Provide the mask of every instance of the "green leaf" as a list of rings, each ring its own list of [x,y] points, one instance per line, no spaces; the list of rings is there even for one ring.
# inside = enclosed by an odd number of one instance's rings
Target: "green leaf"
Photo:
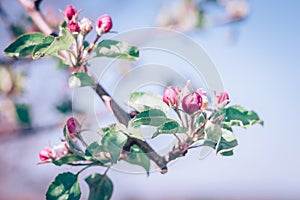
[[[43,57],[48,54],[46,54],[47,50],[52,44],[55,40],[55,37],[51,36],[48,36],[43,39],[42,43],[36,45],[33,50],[32,53],[32,58],[35,59],[42,57]]]
[[[28,127],[31,127],[31,123],[30,112],[29,107],[25,104],[15,104],[16,112],[18,120],[20,124]]]
[[[72,44],[75,40],[72,34],[66,29],[62,29],[61,32],[62,36],[56,37],[51,36],[47,36],[44,40],[43,43],[36,45],[36,46],[33,50],[32,55],[33,59],[36,59],[48,55],[57,56],[58,51],[63,50],[68,50]]]
[[[130,124],[134,127],[138,127],[142,125],[146,125],[153,126],[157,127],[160,126],[166,122],[167,118],[164,112],[160,110],[156,109],[150,109],[152,110],[147,110],[140,113],[135,116],[130,122]]]
[[[90,190],[89,196],[88,200],[108,200],[111,198],[113,190],[113,184],[111,180],[106,176],[108,175],[103,175],[95,173],[86,178],[85,180],[89,186]]]
[[[78,156],[83,157],[84,157],[84,154],[81,148],[70,138],[68,133],[67,130],[66,126],[65,124],[63,131],[64,137],[65,137],[68,144],[71,152]]]
[[[92,78],[87,74],[83,72],[78,72],[80,73],[75,73],[70,77],[69,82],[69,87],[71,88],[75,88],[89,86],[94,86],[95,84]]]
[[[222,152],[221,155],[224,156],[232,156],[233,154],[233,150],[229,150],[231,151]]]
[[[111,159],[112,163],[116,163],[118,160],[124,144],[126,143],[127,139],[127,137],[121,132],[120,132],[113,130],[108,130],[110,131],[106,132],[101,141],[103,149],[111,155]]]
[[[67,200],[65,199],[79,200],[81,195],[80,187],[79,186],[78,179],[77,175],[68,172],[60,174],[59,174],[55,179],[50,185],[47,191],[46,195],[46,199],[49,200]]]
[[[225,108],[225,116],[224,121],[223,123],[230,127],[233,126],[241,126],[239,127],[247,128],[255,124],[259,124],[263,125],[263,122],[254,111],[249,111],[242,107],[237,105],[233,106],[231,106],[227,108]]]
[[[53,161],[53,165],[54,164],[58,166],[65,165],[63,164],[68,164],[80,161],[85,161],[85,158],[81,157],[82,156],[72,155],[68,155],[66,156],[65,156]]]
[[[214,143],[218,143],[220,139],[222,134],[221,125],[218,123],[212,123],[211,121],[207,121],[207,123],[206,123],[204,131],[205,135],[205,141],[208,141]]]
[[[166,113],[169,111],[169,106],[162,101],[162,96],[150,93],[144,92],[135,92],[131,94],[130,99],[128,103],[128,105],[136,110],[136,111],[141,112],[151,109],[157,109],[161,110]]]
[[[171,119],[167,119],[167,121],[156,129],[158,130],[153,134],[152,138],[153,138],[161,134],[168,134],[183,133],[187,131],[188,130],[184,127],[180,127],[179,123],[176,121]]]
[[[96,53],[96,57],[100,57],[103,56],[107,57],[123,59],[132,60],[137,60],[139,56],[139,51],[137,47],[129,45],[128,43],[124,42],[117,41],[113,40],[104,40],[100,42],[94,50]]]
[[[37,32],[35,33],[24,34],[20,36],[6,48],[5,48],[4,52],[7,56],[17,58],[18,58],[33,54],[32,53],[32,52],[36,45],[41,44],[42,44],[45,37],[46,37],[44,34]]]
[[[130,148],[130,152],[126,154],[128,154],[128,158],[127,158],[123,160],[131,164],[138,165],[142,167],[146,170],[147,174],[149,174],[150,166],[150,160],[146,154],[136,145],[134,145]]]
[[[232,132],[225,129],[222,129],[222,136],[218,144],[217,145],[216,150],[217,148],[217,153],[223,153],[232,151],[234,147],[235,147],[239,144],[238,143],[235,137],[235,136]],[[228,154],[224,154],[227,156],[228,156]]]
[[[206,146],[213,148],[214,149],[215,149],[217,144],[218,143],[214,142],[208,140],[204,140],[203,144],[201,145]]]

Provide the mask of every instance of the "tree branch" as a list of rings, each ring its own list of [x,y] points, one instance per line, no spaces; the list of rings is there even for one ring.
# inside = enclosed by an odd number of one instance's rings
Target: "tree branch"
[[[38,0],[36,2],[28,0],[18,0],[19,2],[26,11],[33,21],[37,26],[40,30],[42,32],[47,35],[58,35],[56,34],[55,34],[53,29],[47,22],[44,17],[39,10],[39,6],[41,2],[42,1]]]
[[[188,149],[183,149],[175,148],[165,156],[161,156],[154,151],[150,145],[146,142],[142,140],[128,136],[128,139],[122,150],[129,151],[133,145],[137,145],[148,157],[151,160],[157,165],[161,173],[167,173],[167,163],[177,158],[185,155]],[[18,0],[19,2],[27,12],[35,24],[44,34],[49,35],[57,36],[52,27],[48,23],[45,18],[41,13],[39,7],[42,0],[31,1],[29,0]],[[112,111],[120,123],[127,125],[131,118],[129,114],[120,107],[99,83],[98,83],[94,89],[95,91],[110,111]]]
[[[127,126],[128,123],[131,118],[129,114],[120,107],[115,101],[106,91],[99,83],[96,86],[95,91],[102,100],[109,110],[113,112],[119,122]]]

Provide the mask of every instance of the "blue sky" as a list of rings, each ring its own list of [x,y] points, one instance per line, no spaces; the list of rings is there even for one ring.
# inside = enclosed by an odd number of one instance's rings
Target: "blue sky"
[[[229,92],[233,104],[240,104],[259,113],[260,117],[265,121],[265,127],[255,126],[247,130],[237,129],[236,134],[239,141],[239,145],[234,156],[229,158],[223,158],[212,154],[204,160],[199,160],[197,151],[191,152],[187,157],[176,162],[171,166],[168,174],[162,175],[155,173],[150,176],[125,174],[115,171],[109,172],[115,184],[115,199],[133,196],[142,197],[147,194],[150,198],[172,196],[179,198],[186,197],[239,198],[299,198],[300,172],[300,163],[298,145],[300,138],[300,132],[298,127],[300,108],[299,103],[300,95],[299,91],[300,81],[300,28],[299,24],[300,14],[300,1],[294,0],[284,1],[250,0],[251,14],[247,20],[238,27],[238,37],[236,42],[228,43],[227,39],[229,28],[225,26],[209,29],[204,32],[196,32],[188,33],[199,45],[203,46],[216,65],[222,78],[225,89]],[[77,8],[82,7],[95,20],[99,14],[106,13],[111,14],[114,20],[114,30],[121,32],[144,27],[154,26],[154,20],[161,1],[156,0],[148,2],[136,0],[132,1],[91,1],[85,2],[79,1],[46,1],[45,6],[57,3],[56,7],[62,9],[66,4],[73,3]],[[41,166],[37,168],[30,165],[32,169],[43,170]]]

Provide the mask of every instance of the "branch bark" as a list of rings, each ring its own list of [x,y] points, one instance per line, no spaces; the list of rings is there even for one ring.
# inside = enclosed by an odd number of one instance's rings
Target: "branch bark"
[[[56,35],[53,29],[47,22],[45,18],[41,13],[39,10],[39,6],[41,2],[42,1],[38,0],[36,2],[28,0],[18,0],[19,2],[22,6],[27,12],[30,17],[40,30],[42,32],[47,35]]]

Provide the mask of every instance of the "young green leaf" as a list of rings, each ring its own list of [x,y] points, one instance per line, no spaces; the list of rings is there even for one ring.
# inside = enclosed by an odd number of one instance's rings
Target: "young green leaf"
[[[107,57],[123,59],[132,60],[137,60],[139,56],[139,51],[137,47],[129,45],[128,43],[124,42],[117,41],[113,40],[104,40],[100,42],[94,50],[96,53],[96,57],[100,57],[103,56]]]
[[[136,115],[130,122],[130,124],[134,127],[138,127],[142,125],[146,125],[158,127],[166,122],[167,118],[164,112],[160,110],[156,109],[151,109],[142,112]]]
[[[126,153],[128,154],[128,157],[123,160],[131,164],[138,165],[142,167],[146,170],[147,174],[149,174],[150,166],[150,160],[146,154],[136,145],[134,145],[130,148],[130,152]]]
[[[32,55],[33,59],[36,59],[48,55],[57,56],[59,50],[68,50],[72,44],[75,40],[72,34],[66,29],[63,29],[61,30],[62,36],[57,37],[49,36],[48,36],[44,39],[43,43],[36,45],[34,49],[33,50]]]
[[[87,74],[83,72],[77,72],[79,73],[75,73],[70,77],[69,82],[69,87],[71,88],[75,88],[89,86],[94,86],[95,84],[92,78]]]
[[[19,123],[22,125],[29,127],[31,127],[31,122],[30,111],[29,107],[25,104],[15,104],[16,113],[18,118]]]
[[[136,111],[141,112],[151,109],[157,109],[161,110],[166,113],[169,111],[169,107],[162,101],[162,96],[150,93],[144,92],[135,92],[131,94],[130,99],[128,102],[128,105],[136,110]]]
[[[103,137],[101,142],[102,144],[103,150],[107,152],[111,155],[111,159],[112,163],[116,163],[118,160],[120,156],[122,149],[123,145],[126,143],[127,139],[127,138],[122,132],[118,132],[113,130],[108,130]]]
[[[152,138],[154,138],[159,135],[162,134],[168,134],[183,133],[187,131],[187,129],[183,127],[180,127],[179,123],[176,121],[171,119],[167,119],[165,123],[158,127],[156,132],[153,134]]]
[[[214,143],[218,143],[220,139],[222,134],[221,125],[218,123],[212,123],[211,121],[207,121],[207,123],[206,123],[204,131],[205,135],[205,141],[208,141]]]
[[[105,175],[106,176],[99,174],[95,173],[87,177],[85,180],[89,186],[90,190],[88,200],[108,200],[111,198],[113,190],[113,184],[111,180]]]
[[[217,153],[224,154],[225,152],[231,152],[235,146],[236,147],[238,144],[238,143],[236,139],[234,134],[232,132],[225,129],[222,129],[222,136],[216,147]],[[230,155],[227,153],[226,156]]]
[[[81,193],[78,181],[78,176],[69,172],[64,172],[66,173],[59,174],[55,179],[50,185],[48,188],[46,195],[46,199],[49,200],[63,200],[67,199],[78,200],[80,199]]]
[[[69,155],[65,156],[53,161],[53,165],[54,163],[55,165],[60,166],[65,164],[69,164],[80,161],[86,161],[86,159],[80,156],[74,155]]]
[[[233,126],[239,126],[245,128],[247,128],[255,124],[259,124],[263,125],[263,122],[259,117],[254,111],[249,111],[242,107],[237,105],[235,105],[227,108],[225,108],[225,116],[224,121],[223,123],[230,127]]]
[[[5,48],[4,52],[7,56],[17,58],[18,58],[33,54],[32,53],[32,52],[36,45],[42,44],[44,40],[46,37],[44,34],[38,32],[34,33],[24,34],[20,36],[6,48]]]

